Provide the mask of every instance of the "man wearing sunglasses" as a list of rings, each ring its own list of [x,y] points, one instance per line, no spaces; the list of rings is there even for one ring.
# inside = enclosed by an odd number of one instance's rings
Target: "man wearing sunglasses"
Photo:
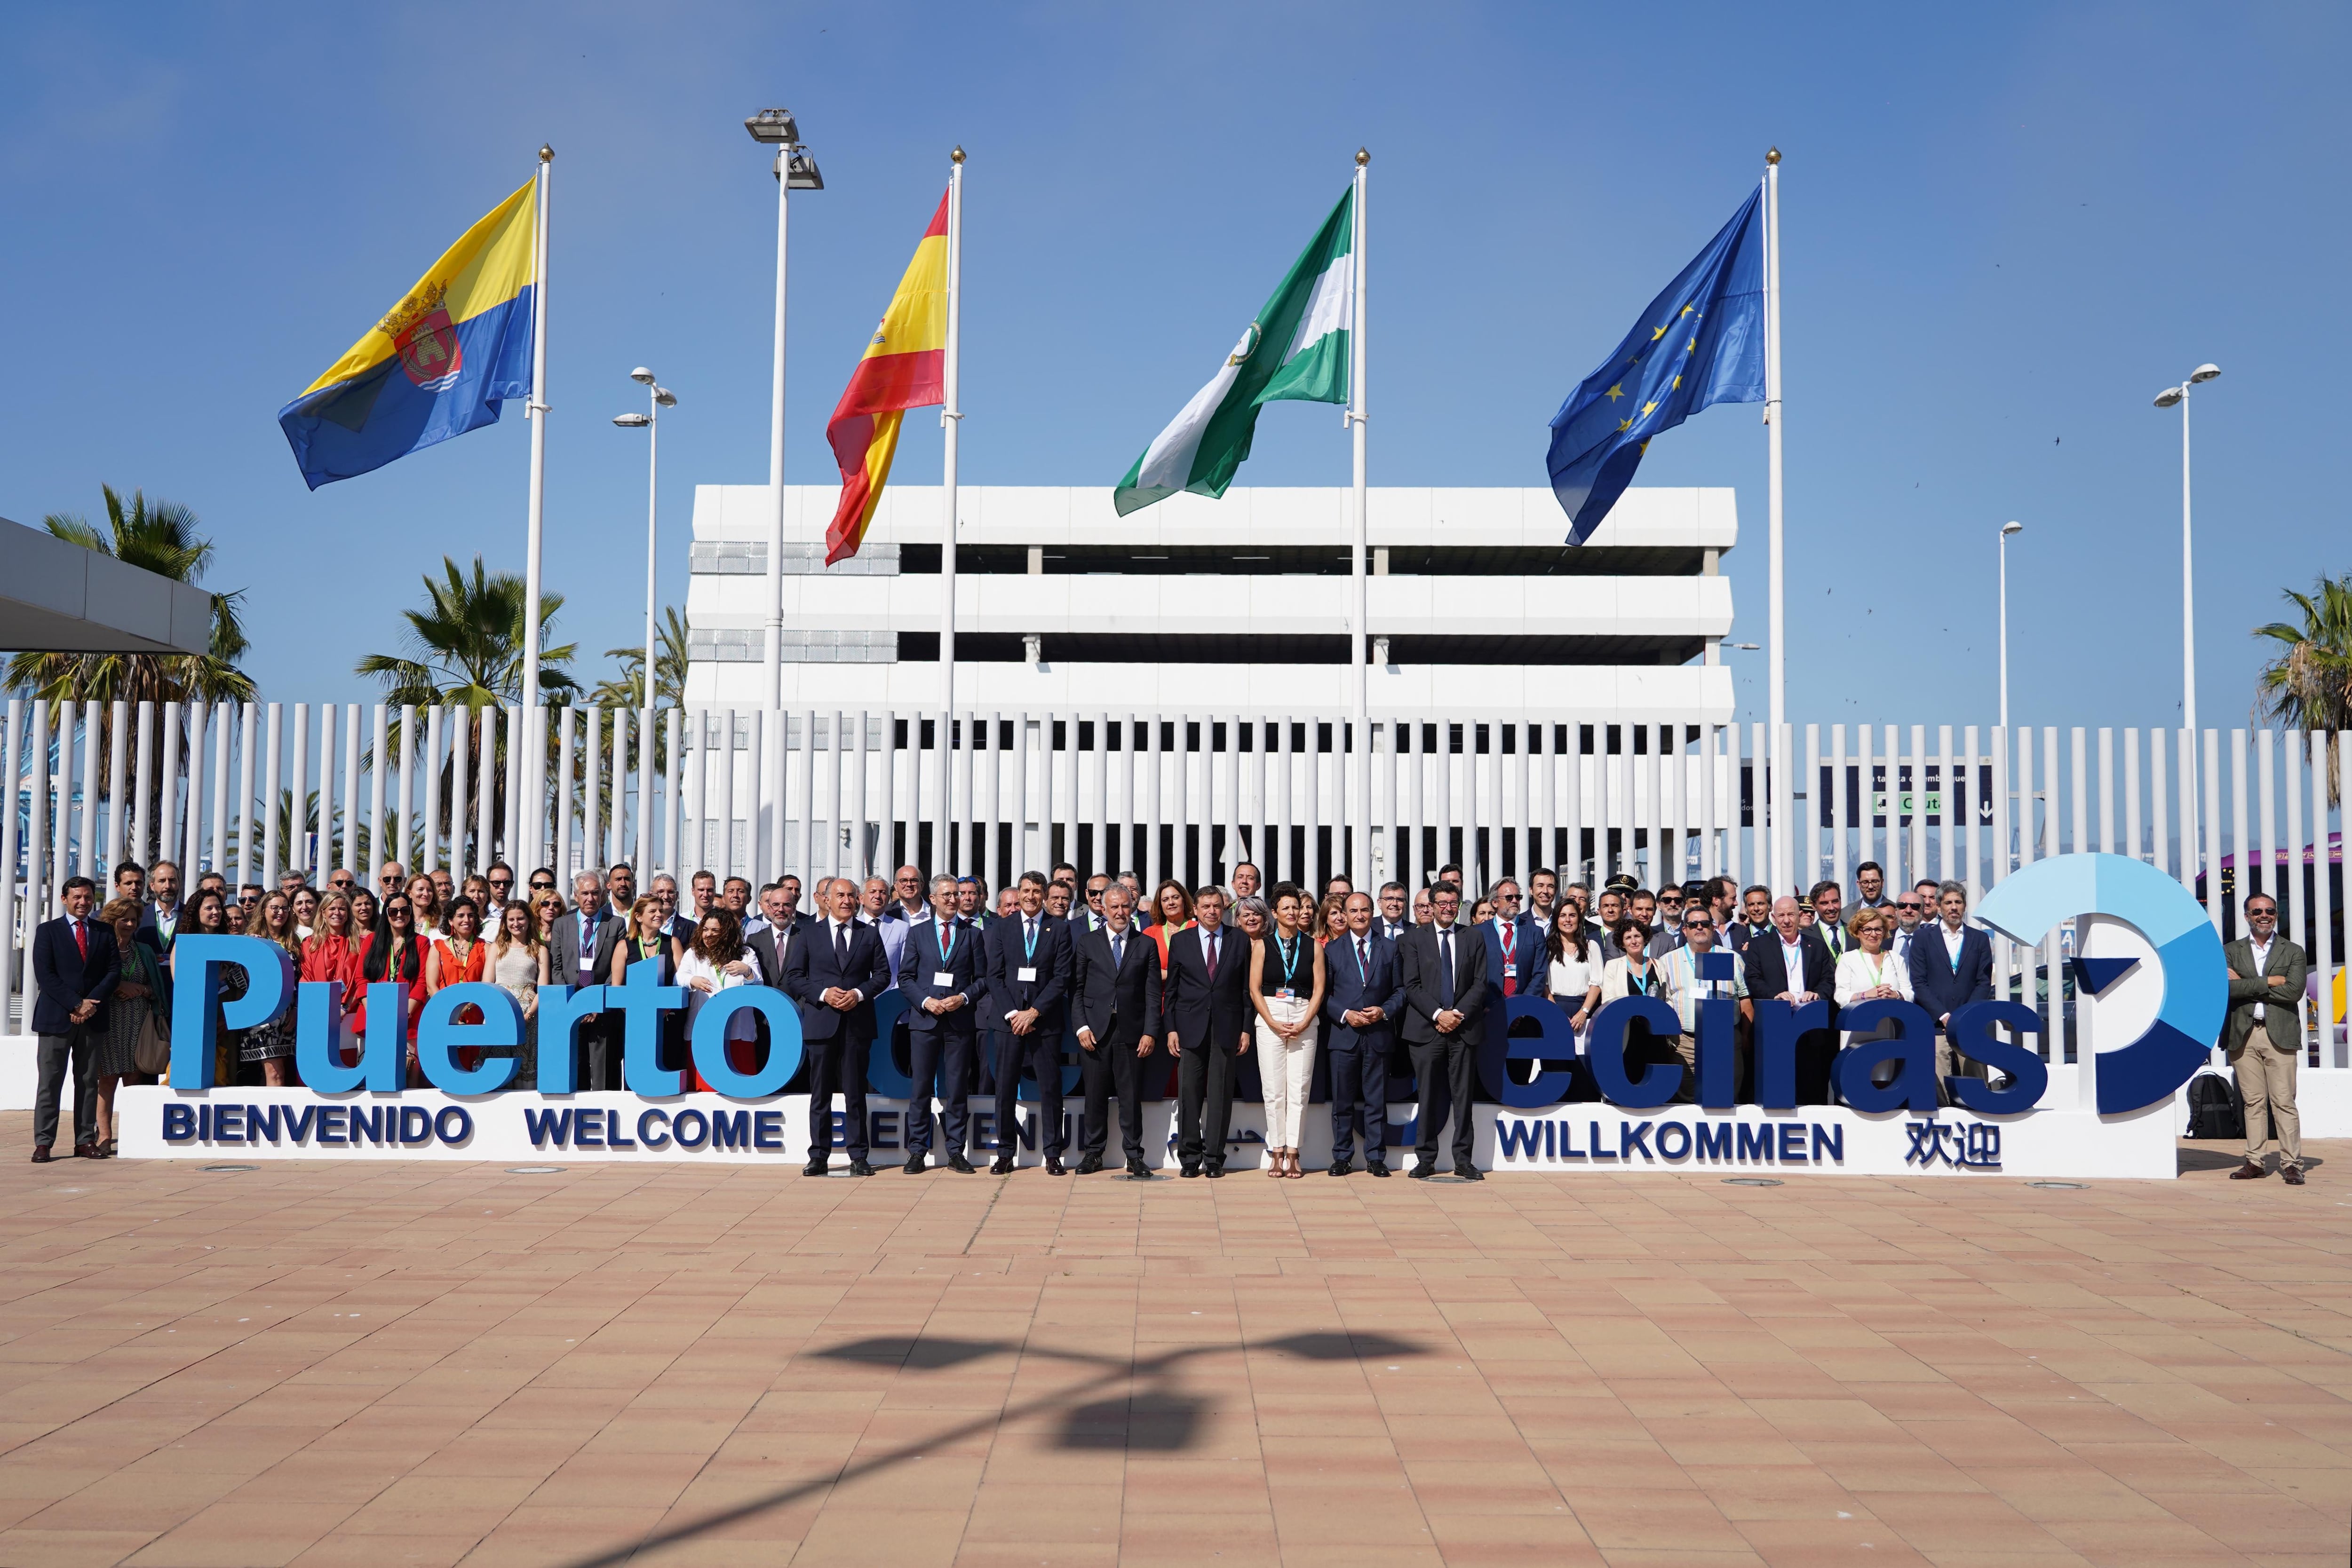
[[[1919,894],[1915,891],[1899,894],[1892,903],[1898,925],[1890,941],[1890,950],[1896,960],[1904,965],[1907,974],[1911,945],[1928,911]]]
[[[330,874],[327,884],[330,891],[342,893],[347,896],[359,891],[358,877],[351,871],[339,868]]]
[[[502,860],[493,862],[486,873],[490,897],[494,907],[500,907],[511,898],[515,877],[513,868]]]
[[[381,865],[377,874],[380,897],[387,897],[404,889],[407,876],[404,864],[397,861],[387,861]]]
[[[1742,1025],[1753,1018],[1743,962],[1737,951],[1721,954],[1730,964],[1729,977],[1708,979],[1700,977],[1701,960],[1716,950],[1718,934],[1712,909],[1705,903],[1687,904],[1680,919],[1680,944],[1657,959],[1660,994],[1675,1008],[1681,1022],[1681,1033],[1671,1042],[1685,1071],[1675,1099],[1685,1103],[1696,1100],[1696,1047],[1699,1004],[1711,999],[1735,999]],[[1744,1062],[1735,1069],[1735,1083],[1744,1075]]]

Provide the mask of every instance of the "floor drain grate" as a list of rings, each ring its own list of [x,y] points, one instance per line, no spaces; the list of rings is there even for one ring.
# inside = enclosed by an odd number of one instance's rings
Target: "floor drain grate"
[[[202,1166],[203,1171],[209,1173],[238,1173],[250,1172],[258,1168],[255,1166],[241,1164],[217,1164]]]
[[[1724,1185],[1728,1185],[1755,1187],[1771,1187],[1785,1185],[1780,1179],[1775,1178],[1749,1177],[1731,1177],[1724,1179]]]
[[[2025,1184],[2032,1187],[2044,1189],[2086,1189],[2089,1184],[2082,1182],[2059,1180],[2035,1180]]]
[[[548,1175],[563,1173],[568,1168],[559,1166],[526,1166],[507,1167],[507,1174],[524,1175]]]

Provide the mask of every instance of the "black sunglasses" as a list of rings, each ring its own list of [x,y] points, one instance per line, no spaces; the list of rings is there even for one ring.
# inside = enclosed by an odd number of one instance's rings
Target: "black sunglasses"
[[[1917,901],[1897,901],[1895,907],[1899,910],[1916,912],[1920,911],[1923,907]]]

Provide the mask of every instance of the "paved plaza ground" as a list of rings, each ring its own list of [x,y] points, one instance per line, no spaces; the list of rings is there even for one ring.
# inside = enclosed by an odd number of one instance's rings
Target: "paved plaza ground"
[[[1993,1564],[2345,1563],[2352,1465],[2352,1145],[2317,1145],[2310,1186],[2230,1182],[2219,1150],[2184,1144],[2184,1180],[2039,1189],[2010,1178],[1798,1178],[1767,1188],[1691,1176],[1286,1181],[883,1176],[814,1180],[774,1169],[664,1166],[510,1175],[499,1166],[317,1161],[215,1174],[184,1163],[22,1162],[29,1117],[1,1115],[0,1564]]]

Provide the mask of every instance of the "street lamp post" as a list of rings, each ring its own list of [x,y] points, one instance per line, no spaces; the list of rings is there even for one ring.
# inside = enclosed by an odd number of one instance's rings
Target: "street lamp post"
[[[798,138],[796,120],[788,110],[768,108],[745,120],[746,129],[755,141],[776,148],[773,169],[778,183],[778,200],[770,465],[771,514],[766,570],[767,616],[763,656],[765,705],[771,711],[781,707],[782,564],[784,526],[784,471],[785,352],[789,193],[792,189],[824,190],[822,175]]]
[[[2006,547],[2011,537],[2022,531],[2023,524],[2011,520],[2003,525],[1999,533],[1999,705],[2000,725],[2003,731],[2008,730],[2010,720],[2009,686],[2009,657],[2006,605]]]
[[[2153,401],[2158,408],[2180,407],[2182,447],[2182,528],[2183,580],[2182,612],[2183,633],[2183,727],[2193,732],[2197,729],[2193,614],[2193,556],[2191,532],[2189,397],[2190,387],[2217,378],[2221,371],[2210,362],[2200,365],[2183,383],[2162,390]]]
[[[676,395],[658,384],[653,372],[642,365],[631,372],[632,379],[648,388],[648,413],[614,416],[614,424],[625,428],[646,428],[648,432],[648,504],[645,661],[639,719],[639,816],[636,839],[636,862],[645,876],[651,876],[654,713],[656,673],[657,461],[658,419],[660,410],[676,406]]]

